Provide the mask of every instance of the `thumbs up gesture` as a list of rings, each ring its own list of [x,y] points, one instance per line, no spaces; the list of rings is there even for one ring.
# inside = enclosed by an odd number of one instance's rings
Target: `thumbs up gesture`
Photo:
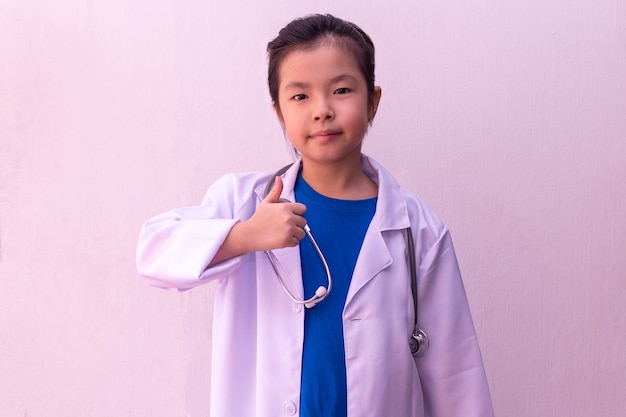
[[[269,250],[296,246],[305,234],[303,228],[306,224],[306,220],[303,216],[307,208],[302,204],[279,200],[283,189],[283,183],[281,178],[277,176],[273,188],[257,208],[254,214],[250,219],[238,223],[234,225],[219,249],[208,265],[212,265],[248,252]]]
[[[305,234],[303,227],[307,224],[303,216],[306,211],[306,207],[302,204],[285,201],[281,201],[280,196],[283,189],[283,183],[281,177],[277,176],[273,187],[266,197],[261,203],[252,217],[246,221],[250,238],[256,241],[256,250],[268,250],[296,246]]]

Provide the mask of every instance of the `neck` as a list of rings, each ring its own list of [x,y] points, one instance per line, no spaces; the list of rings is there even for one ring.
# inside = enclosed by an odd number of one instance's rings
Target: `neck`
[[[377,196],[377,185],[361,169],[360,158],[355,162],[336,164],[326,164],[303,160],[302,171],[302,177],[315,191],[325,196],[338,199],[351,200],[358,200],[370,198]]]

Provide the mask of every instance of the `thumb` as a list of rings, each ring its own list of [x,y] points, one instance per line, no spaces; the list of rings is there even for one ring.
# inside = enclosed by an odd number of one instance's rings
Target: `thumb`
[[[280,196],[282,192],[283,188],[283,184],[282,179],[280,176],[276,176],[274,184],[272,188],[263,201],[266,202],[271,203],[275,203],[279,202]]]

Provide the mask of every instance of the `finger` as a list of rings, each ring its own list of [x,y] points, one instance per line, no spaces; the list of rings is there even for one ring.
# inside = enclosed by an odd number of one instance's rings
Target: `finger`
[[[272,203],[276,203],[279,202],[280,196],[282,192],[283,188],[283,184],[282,180],[280,176],[276,176],[275,179],[274,185],[263,201],[264,202]]]
[[[303,239],[305,236],[305,231],[301,228],[299,228],[294,234],[294,235],[298,240],[298,241]]]
[[[300,216],[297,216],[294,222],[296,226],[302,230],[302,233],[304,233],[303,229],[305,225],[306,227],[307,222],[305,218]]]
[[[298,231],[294,231],[294,234],[293,234],[291,239],[286,243],[286,246],[288,246],[292,247],[297,246],[300,242],[305,236],[305,232],[301,229],[296,230]]]
[[[306,207],[304,204],[295,202],[290,204],[291,211],[295,214],[301,216],[306,212]]]

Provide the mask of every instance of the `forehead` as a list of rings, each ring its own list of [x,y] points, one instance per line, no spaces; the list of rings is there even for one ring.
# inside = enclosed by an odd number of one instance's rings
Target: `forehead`
[[[294,50],[285,57],[279,68],[280,89],[295,83],[304,84],[302,83],[311,84],[328,82],[342,75],[347,75],[356,79],[357,81],[365,83],[365,80],[362,74],[354,53],[340,43],[331,41],[321,43],[310,48]]]

